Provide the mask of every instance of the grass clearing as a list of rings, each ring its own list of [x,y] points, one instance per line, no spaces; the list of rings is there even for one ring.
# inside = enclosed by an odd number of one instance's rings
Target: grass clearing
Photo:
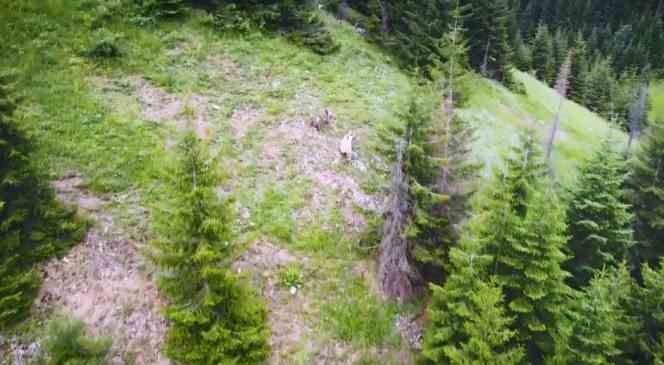
[[[254,33],[243,35],[223,35],[211,27],[208,15],[196,10],[180,22],[166,22],[142,28],[121,19],[121,1],[71,0],[11,2],[0,15],[0,69],[14,69],[18,91],[24,99],[18,114],[19,122],[30,131],[37,144],[36,164],[56,178],[71,170],[80,171],[92,191],[126,198],[114,202],[113,213],[140,242],[151,238],[150,211],[160,208],[170,189],[168,170],[174,156],[169,147],[182,131],[174,123],[146,121],[141,113],[142,103],[132,79],[141,79],[178,100],[189,101],[194,95],[212,100],[210,150],[220,152],[224,180],[219,182],[224,194],[231,193],[248,218],[237,223],[244,244],[262,236],[275,244],[311,257],[317,270],[299,278],[294,269],[284,282],[304,281],[304,286],[315,288],[316,300],[310,325],[321,326],[324,337],[348,343],[359,352],[376,347],[403,350],[393,329],[395,314],[407,310],[379,300],[365,278],[351,273],[356,264],[366,264],[367,257],[354,249],[360,234],[345,231],[338,190],[326,187],[318,196],[313,193],[316,182],[301,173],[295,143],[287,139],[267,142],[268,134],[282,123],[303,120],[320,114],[327,106],[337,115],[333,127],[324,135],[334,141],[349,132],[355,133],[358,153],[367,168],[361,171],[349,165],[332,165],[328,160],[312,167],[357,179],[364,193],[381,193],[387,177],[373,165],[376,126],[382,123],[398,123],[398,117],[417,88],[415,81],[397,67],[390,57],[356,33],[352,27],[326,15],[324,20],[341,46],[340,52],[323,57],[279,37]],[[487,163],[487,171],[499,164],[501,154],[515,141],[520,129],[532,124],[545,136],[559,101],[553,91],[525,73],[515,73],[526,87],[526,95],[515,95],[494,82],[471,75],[468,80],[472,94],[462,114],[478,126],[477,156]],[[570,180],[579,159],[589,154],[611,130],[603,119],[571,102],[566,102],[555,161],[561,180]],[[239,139],[233,135],[233,116],[238,110],[256,110],[256,118]],[[115,58],[86,57],[86,53],[108,37],[122,54]],[[653,108],[663,114],[664,85],[654,86]],[[273,160],[266,160],[263,149],[266,142],[279,143]],[[365,363],[387,363],[385,358],[368,354]],[[181,111],[192,119],[196,113],[192,104]],[[313,205],[314,195],[325,201],[319,206]],[[109,82],[110,89],[95,81]]]
[[[471,77],[467,82],[473,92],[465,108],[460,111],[462,117],[468,118],[478,130],[475,152],[479,159],[485,162],[485,175],[489,176],[493,168],[500,165],[503,155],[511,145],[517,142],[519,132],[525,128],[534,128],[541,137],[543,147],[559,106],[559,98],[555,91],[526,73],[514,70],[514,77],[525,85],[525,95],[514,94],[498,83],[477,77]],[[562,184],[569,184],[575,177],[578,164],[593,153],[604,138],[610,138],[616,141],[616,145],[626,144],[626,137],[624,133],[612,127],[602,118],[576,103],[566,100],[562,105],[561,127],[558,135],[553,157],[558,177]]]
[[[653,84],[651,88],[650,102],[651,104],[650,116],[650,120],[664,120],[664,81],[660,81]]]
[[[369,291],[364,282],[356,278],[351,278],[345,285],[341,285],[334,290],[341,293],[340,299],[335,301],[328,301],[322,304],[321,318],[322,326],[335,337],[341,340],[350,342],[361,348],[389,346],[398,346],[401,340],[395,332],[394,323],[398,309],[396,305],[383,303]]]

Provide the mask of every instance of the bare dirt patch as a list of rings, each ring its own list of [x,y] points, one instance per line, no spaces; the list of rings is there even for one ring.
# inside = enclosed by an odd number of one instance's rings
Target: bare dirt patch
[[[183,98],[167,92],[163,89],[155,86],[149,82],[141,78],[136,78],[135,82],[137,89],[137,94],[141,107],[141,116],[147,120],[160,123],[167,122],[174,122],[179,129],[192,128],[198,137],[204,139],[209,138],[211,126],[209,121],[215,108],[211,98],[195,94],[191,95],[187,98]]]
[[[234,139],[237,140],[241,140],[246,135],[248,131],[255,127],[258,122],[260,121],[263,116],[263,112],[256,108],[250,106],[246,106],[235,110],[231,118],[231,127]]]
[[[259,168],[276,170],[276,180],[283,180],[287,178],[287,168],[292,169],[299,176],[304,177],[313,182],[313,187],[310,194],[309,204],[299,216],[312,218],[321,215],[325,210],[334,206],[341,208],[347,225],[354,231],[360,231],[365,225],[364,218],[354,210],[356,206],[364,210],[375,212],[381,212],[384,198],[364,193],[354,177],[346,173],[336,171],[349,169],[345,165],[355,168],[356,164],[349,162],[342,157],[339,151],[340,139],[328,133],[322,133],[311,127],[303,120],[282,123],[268,131],[264,140],[260,154]],[[360,156],[354,156],[356,161],[360,160]]]
[[[206,61],[202,63],[201,68],[211,79],[220,79],[224,81],[234,81],[241,78],[241,68],[234,61],[227,57],[222,55],[213,55],[208,57]]]
[[[293,295],[287,289],[280,286],[278,276],[281,269],[288,265],[296,263],[301,264],[308,262],[307,258],[297,257],[285,250],[279,248],[268,242],[261,241],[253,244],[234,264],[233,268],[241,273],[249,273],[254,286],[258,289],[267,302],[269,314],[269,320],[272,332],[270,342],[272,349],[272,356],[269,364],[293,364],[291,356],[298,351],[298,346],[302,343],[313,338],[312,329],[306,325],[305,316],[310,301],[305,296],[302,291]]]
[[[113,341],[110,358],[113,364],[123,363],[124,359],[131,359],[134,364],[168,364],[167,360],[160,353],[167,324],[159,312],[162,303],[152,282],[144,277],[140,269],[143,264],[137,247],[115,223],[113,217],[105,211],[106,200],[94,196],[84,189],[82,178],[76,174],[70,174],[64,178],[53,183],[59,199],[68,204],[77,205],[82,212],[94,218],[96,224],[89,231],[84,241],[72,250],[63,259],[55,259],[42,266],[43,284],[36,305],[38,312],[56,309],[83,321],[93,335],[110,337]]]
[[[175,95],[139,76],[132,76],[125,79],[115,80],[100,76],[90,77],[89,83],[95,88],[101,91],[102,98],[111,105],[127,103],[127,96],[138,101],[138,112],[143,119],[157,123],[173,123],[177,129],[191,128],[200,138],[205,139],[209,138],[212,125],[210,121],[214,119],[216,114],[221,108],[217,105],[218,101],[212,97],[195,94],[184,96]]]

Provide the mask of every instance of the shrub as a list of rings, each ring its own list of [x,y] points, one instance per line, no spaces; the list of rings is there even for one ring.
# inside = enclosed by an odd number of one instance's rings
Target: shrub
[[[133,0],[136,7],[137,18],[135,19],[137,23],[141,24],[154,23],[156,20],[174,18],[181,16],[184,12],[185,8],[184,0]]]
[[[368,289],[359,278],[351,282],[350,287],[343,290],[337,300],[328,300],[322,307],[322,323],[334,336],[342,340],[352,342],[363,347],[379,346],[400,341],[394,332],[394,321],[396,314],[396,307],[392,305],[385,305],[367,290]]]
[[[248,1],[222,0],[215,13],[215,22],[222,30],[247,31],[253,27],[272,32],[285,32],[293,42],[307,47],[320,54],[330,54],[337,50],[338,46],[331,35],[324,26],[318,15],[315,3],[308,0],[272,0],[264,1],[252,0]]]
[[[279,280],[281,285],[286,288],[294,288],[298,289],[302,286],[304,281],[302,273],[298,265],[289,265],[282,270],[279,274]]]
[[[82,321],[63,318],[58,318],[48,322],[46,338],[43,344],[45,352],[43,361],[47,365],[101,365],[106,363],[104,359],[109,350],[111,344],[111,340],[107,338],[91,338],[85,332],[85,327]]]
[[[116,34],[103,28],[101,28],[95,31],[91,47],[86,52],[86,56],[94,58],[115,58],[120,57],[122,53],[118,45],[119,36]]]

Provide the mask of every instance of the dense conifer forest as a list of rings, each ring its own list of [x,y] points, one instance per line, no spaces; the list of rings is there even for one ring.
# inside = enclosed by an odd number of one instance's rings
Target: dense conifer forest
[[[0,364],[77,364],[664,364],[664,0],[0,0]]]

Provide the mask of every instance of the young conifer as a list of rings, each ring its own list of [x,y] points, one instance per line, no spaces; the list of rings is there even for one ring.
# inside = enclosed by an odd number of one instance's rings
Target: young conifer
[[[642,354],[648,363],[658,364],[664,360],[664,260],[661,260],[656,270],[652,268],[647,263],[642,267],[643,286],[640,290],[639,299],[639,312],[641,316],[643,326],[640,332],[640,341]]]
[[[537,30],[531,44],[533,67],[536,71],[538,78],[551,86],[555,80],[556,74],[555,56],[554,51],[553,39],[548,27],[545,25],[540,25]]]
[[[269,351],[267,340],[269,333],[266,323],[266,309],[228,268],[233,246],[230,225],[230,207],[228,201],[220,202],[215,189],[217,175],[204,147],[193,133],[188,133],[179,147],[180,158],[175,175],[175,195],[168,213],[163,213],[161,220],[165,233],[162,239],[153,242],[155,263],[163,270],[159,282],[160,289],[171,298],[171,303],[166,310],[166,317],[171,323],[166,342],[166,352],[172,359],[190,364],[245,363],[259,363],[267,358]]]
[[[628,182],[628,196],[636,218],[635,227],[635,236],[637,243],[635,247],[635,253],[641,262],[648,263],[652,266],[658,265],[660,258],[664,256],[664,121],[651,122],[642,139],[631,166],[631,172]]]
[[[492,364],[519,364],[524,356],[523,348],[513,345],[517,332],[511,329],[512,319],[505,314],[503,294],[500,287],[488,279],[488,269],[492,259],[480,253],[482,242],[476,231],[484,224],[482,215],[478,215],[472,221],[458,246],[453,248],[450,253],[451,261],[451,272],[443,288],[432,284],[432,299],[428,309],[430,321],[424,338],[423,355],[430,363],[463,364],[473,363]]]
[[[579,178],[571,196],[567,215],[569,242],[569,249],[571,253],[571,260],[565,265],[572,275],[570,280],[575,287],[585,286],[596,273],[606,267],[615,266],[627,258],[627,254],[633,243],[631,226],[633,217],[626,203],[623,190],[626,168],[624,159],[608,138],[602,144],[600,148],[581,168]]]
[[[403,125],[386,129],[380,136],[384,142],[380,149],[393,161],[392,176],[392,184],[380,248],[379,269],[379,279],[384,292],[390,297],[405,301],[414,295],[422,284],[420,274],[413,261],[414,252],[426,252],[430,255],[436,255],[434,251],[439,245],[438,228],[446,224],[443,217],[435,213],[435,208],[447,200],[446,196],[434,192],[433,187],[438,164],[433,155],[433,146],[430,142],[434,134],[431,122],[431,116],[426,114],[413,100],[406,113],[402,115]]]
[[[540,150],[531,134],[523,137],[520,145],[514,148],[503,173],[499,173],[497,186],[487,204],[487,216],[483,234],[486,242],[483,253],[493,257],[490,273],[503,288],[510,315],[515,317],[514,327],[518,329],[518,340],[525,346],[530,361],[537,362],[552,355],[561,332],[558,326],[563,313],[563,305],[571,291],[564,282],[569,274],[560,267],[567,259],[563,251],[566,243],[566,228],[564,211],[553,190],[547,186],[542,177],[546,172]]]
[[[509,24],[510,20],[510,8],[507,0],[463,0],[462,5],[470,5],[468,12],[465,16],[468,33],[470,48],[469,54],[471,65],[485,75],[500,80],[504,80],[508,73],[512,55],[512,50],[510,44]]]
[[[621,353],[620,344],[621,326],[627,318],[625,312],[620,304],[620,297],[614,290],[614,282],[615,276],[605,271],[599,271],[584,290],[574,300],[569,302],[568,312],[571,316],[571,330],[568,345],[569,355],[566,363],[581,364],[604,364],[615,363]]]

